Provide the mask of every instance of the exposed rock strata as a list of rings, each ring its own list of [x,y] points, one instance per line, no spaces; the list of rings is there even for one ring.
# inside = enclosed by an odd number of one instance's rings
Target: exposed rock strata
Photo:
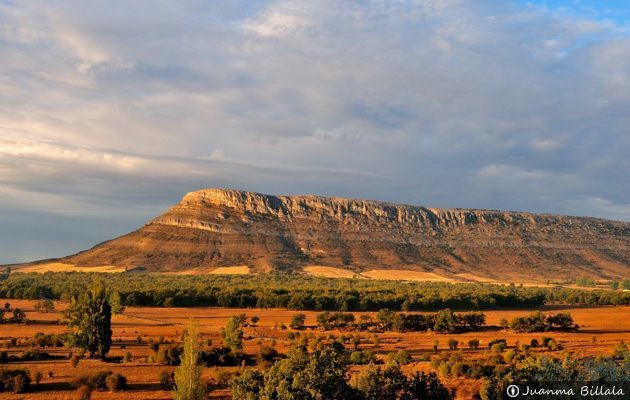
[[[588,218],[483,210],[428,208],[371,201],[313,196],[274,196],[234,190],[208,189],[187,194],[179,203],[138,230],[78,254],[60,260],[78,265],[113,265],[134,268],[140,266],[152,271],[178,271],[202,267],[248,265],[259,271],[294,269],[307,265],[331,266],[356,270],[392,268],[433,271],[445,276],[466,273],[505,280],[528,280],[565,279],[582,275],[604,278],[630,277],[630,223]]]

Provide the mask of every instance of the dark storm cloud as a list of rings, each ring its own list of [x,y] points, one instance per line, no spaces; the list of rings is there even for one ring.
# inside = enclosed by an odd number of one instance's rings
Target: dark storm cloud
[[[510,209],[583,215],[629,220],[630,166],[630,40],[627,26],[510,2],[453,0],[412,2],[337,1],[223,2],[0,2],[0,207],[6,240],[0,240],[0,263],[43,256],[41,249],[60,255],[134,228],[191,190],[217,185],[274,193],[306,193],[369,198],[434,206]],[[59,230],[54,240],[29,232],[34,221],[41,221],[40,233]],[[101,226],[90,234],[84,234],[88,226]],[[21,239],[20,252],[10,252]]]

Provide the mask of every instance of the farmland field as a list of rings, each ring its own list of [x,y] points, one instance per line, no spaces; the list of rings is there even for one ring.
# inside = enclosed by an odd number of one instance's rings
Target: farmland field
[[[173,394],[160,386],[158,379],[159,371],[171,370],[175,367],[159,365],[149,359],[153,353],[147,343],[162,341],[180,341],[184,325],[191,317],[197,320],[205,343],[210,339],[214,347],[221,343],[221,330],[231,316],[243,313],[249,318],[256,316],[260,319],[255,325],[244,327],[244,353],[255,356],[262,345],[273,343],[280,353],[287,352],[291,342],[289,336],[294,330],[286,328],[297,311],[280,309],[180,308],[128,307],[123,313],[112,318],[113,343],[109,356],[114,359],[131,352],[131,360],[109,363],[93,360],[82,359],[76,367],[72,367],[67,358],[69,350],[63,347],[42,349],[59,359],[39,361],[11,362],[10,367],[28,368],[32,376],[37,370],[43,374],[42,382],[26,394],[2,394],[0,397],[10,399],[75,399],[75,390],[71,384],[75,377],[89,370],[109,369],[127,377],[130,386],[124,397],[128,399],[171,399]],[[414,360],[404,368],[407,372],[430,369],[428,359],[434,355],[433,344],[438,339],[440,351],[445,350],[447,340],[453,338],[459,341],[465,358],[477,358],[487,351],[487,344],[491,339],[506,338],[509,349],[518,343],[529,343],[533,337],[539,339],[545,335],[554,337],[562,346],[562,351],[533,350],[560,357],[566,351],[577,356],[610,355],[621,340],[630,341],[630,306],[593,307],[547,306],[542,311],[551,312],[569,312],[580,327],[579,332],[519,333],[492,327],[499,325],[500,321],[528,314],[523,310],[485,311],[487,327],[480,331],[455,334],[441,334],[430,332],[378,332],[379,345],[374,345],[374,334],[358,332],[362,339],[358,349],[374,349],[380,359],[394,350],[406,349]],[[55,301],[55,310],[48,313],[35,310],[35,300],[0,300],[1,304],[9,302],[12,308],[20,308],[26,312],[30,323],[0,325],[0,344],[8,347],[0,350],[17,355],[30,348],[29,340],[37,333],[63,333],[66,329],[61,312],[67,304]],[[481,383],[477,379],[444,379],[444,384],[457,390],[457,398],[466,399]],[[301,334],[319,336],[354,334],[332,330],[324,332],[315,327],[317,312],[304,311],[306,328]],[[214,382],[227,372],[235,372],[243,367],[204,367],[204,378]],[[210,398],[230,398],[230,389],[218,384],[210,394]],[[93,399],[111,399],[120,398],[118,393],[94,392]],[[472,338],[478,338],[481,343],[478,350],[471,350],[462,345]],[[16,337],[19,342],[12,346],[8,340]],[[350,373],[356,373],[361,367],[353,366]]]

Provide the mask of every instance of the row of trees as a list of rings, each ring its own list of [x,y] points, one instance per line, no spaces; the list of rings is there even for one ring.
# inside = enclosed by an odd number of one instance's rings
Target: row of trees
[[[27,317],[25,312],[19,308],[12,309],[5,307],[5,309],[0,309],[0,324],[8,323],[17,324],[25,323],[27,321]]]
[[[513,285],[494,285],[475,283],[465,284],[377,281],[361,279],[331,279],[288,274],[269,274],[253,276],[170,276],[139,274],[112,274],[107,281],[112,294],[117,293],[120,306],[211,306],[234,307],[283,308],[299,310],[340,311],[376,311],[384,308],[403,311],[439,310],[444,308],[461,309],[538,308],[546,302],[573,304],[604,305],[630,304],[630,292],[622,291],[524,287]],[[94,274],[73,272],[69,273],[26,274],[13,272],[6,280],[0,282],[0,298],[69,300],[86,290],[94,278]],[[113,308],[115,302],[110,299]]]
[[[509,325],[511,329],[517,332],[538,332],[555,331],[559,330],[564,331],[574,331],[578,330],[579,326],[575,324],[570,313],[560,313],[553,315],[552,314],[546,315],[539,311],[537,311],[526,316],[514,318]]]
[[[317,316],[318,327],[325,330],[336,329],[344,329],[378,331],[430,331],[452,333],[476,330],[485,325],[485,316],[482,312],[456,313],[449,309],[441,310],[434,314],[408,314],[397,312],[387,309],[381,309],[375,318],[366,314],[360,315],[358,322],[353,313],[335,312],[323,312]]]

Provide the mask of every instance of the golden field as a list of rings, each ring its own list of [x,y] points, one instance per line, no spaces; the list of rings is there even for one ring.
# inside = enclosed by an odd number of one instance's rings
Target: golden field
[[[123,397],[130,400],[170,399],[173,395],[159,386],[158,375],[161,370],[175,368],[145,362],[152,353],[147,344],[150,339],[157,340],[160,336],[167,340],[179,341],[184,325],[190,317],[199,322],[204,339],[211,339],[213,347],[221,344],[221,330],[230,316],[243,313],[249,317],[256,316],[260,319],[255,327],[246,327],[244,352],[255,355],[260,346],[275,341],[277,350],[284,353],[290,344],[287,334],[292,331],[275,328],[281,323],[288,324],[295,311],[276,309],[177,308],[128,307],[124,314],[112,317],[113,343],[110,356],[123,356],[127,351],[132,353],[132,361],[127,363],[108,363],[83,359],[75,369],[66,359],[10,363],[9,368],[22,367],[34,372],[41,371],[44,377],[40,386],[26,394],[0,394],[2,399],[74,399],[75,393],[71,383],[76,376],[91,370],[110,369],[126,376],[129,381],[129,390],[123,393],[94,392],[93,399],[115,399]],[[620,307],[571,308],[567,307],[547,307],[543,310],[569,312],[581,327],[579,332],[552,332],[545,334],[513,333],[508,331],[487,329],[481,332],[454,334],[439,334],[427,332],[393,332],[379,333],[380,345],[376,349],[371,340],[374,334],[362,332],[321,331],[315,328],[317,312],[306,311],[306,325],[314,328],[302,332],[302,334],[324,335],[360,335],[364,339],[359,348],[374,348],[381,357],[394,350],[407,349],[416,360],[405,368],[409,370],[429,368],[428,362],[418,360],[434,354],[432,348],[435,340],[440,341],[440,350],[446,350],[446,340],[453,338],[459,341],[466,357],[478,357],[486,350],[488,341],[497,338],[505,338],[511,348],[518,342],[527,343],[533,338],[552,336],[562,344],[563,350],[578,355],[610,354],[620,340],[630,341],[630,307]],[[30,322],[25,325],[0,324],[0,343],[5,343],[10,337],[25,342],[37,333],[59,333],[67,330],[62,322],[63,303],[55,302],[55,311],[48,313],[37,312],[34,308],[35,301],[19,300],[0,300],[0,304],[8,303],[25,311]],[[500,320],[528,314],[529,310],[485,311],[488,326],[498,325]],[[472,389],[481,383],[477,381],[462,379],[446,379],[444,383],[457,388],[458,398],[468,398]],[[204,377],[211,381],[224,371],[235,371],[237,367],[205,368]],[[0,349],[14,355],[29,349],[29,344]],[[471,338],[479,338],[482,344],[478,350],[469,350],[464,344]],[[211,392],[210,398],[229,398],[229,389],[223,388]],[[47,348],[43,350],[58,356],[68,356],[68,348]],[[135,342],[138,335],[142,340],[142,345]]]

